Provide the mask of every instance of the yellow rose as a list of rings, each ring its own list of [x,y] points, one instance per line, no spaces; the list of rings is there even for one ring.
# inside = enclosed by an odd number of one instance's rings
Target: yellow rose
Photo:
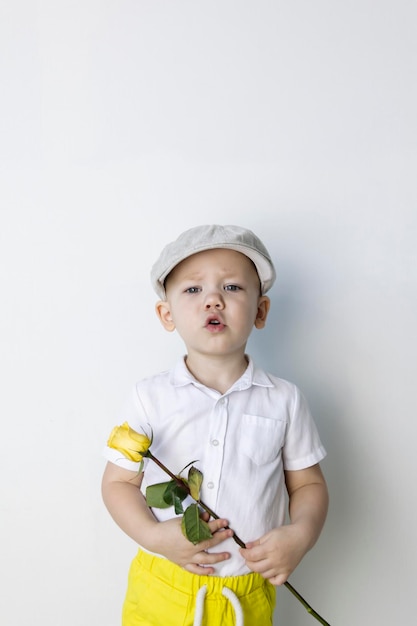
[[[145,435],[141,435],[131,428],[127,422],[126,422],[119,426],[114,427],[111,433],[107,443],[108,446],[119,451],[128,459],[135,462],[140,462],[151,445],[151,440]]]

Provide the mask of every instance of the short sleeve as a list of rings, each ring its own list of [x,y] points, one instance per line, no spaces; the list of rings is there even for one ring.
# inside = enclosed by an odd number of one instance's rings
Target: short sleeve
[[[297,387],[294,387],[294,394],[283,452],[283,461],[284,469],[289,471],[305,469],[321,461],[326,455],[326,451],[320,439],[317,428],[312,417],[308,404],[304,396]]]

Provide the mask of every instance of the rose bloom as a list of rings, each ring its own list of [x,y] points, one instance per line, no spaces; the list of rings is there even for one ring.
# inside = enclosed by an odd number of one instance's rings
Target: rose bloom
[[[109,437],[107,444],[110,447],[119,451],[128,459],[135,462],[140,462],[151,445],[151,440],[145,435],[140,434],[131,428],[127,422],[125,422],[120,426],[114,427]]]

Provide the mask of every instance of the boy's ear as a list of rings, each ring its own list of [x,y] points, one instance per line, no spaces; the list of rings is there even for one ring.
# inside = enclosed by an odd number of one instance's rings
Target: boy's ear
[[[156,302],[155,309],[157,316],[165,329],[169,332],[175,331],[175,325],[172,319],[169,303],[163,300]]]
[[[259,299],[257,313],[254,324],[257,329],[261,329],[265,327],[266,321],[270,307],[270,300],[268,296],[261,296]]]

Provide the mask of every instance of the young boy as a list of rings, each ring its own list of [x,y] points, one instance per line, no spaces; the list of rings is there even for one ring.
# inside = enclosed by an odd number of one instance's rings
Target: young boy
[[[303,396],[293,384],[259,370],[245,350],[252,328],[264,329],[270,307],[270,299],[265,295],[275,281],[275,270],[267,249],[254,233],[241,227],[210,225],[189,229],[164,249],[151,271],[152,282],[160,299],[155,306],[157,315],[166,331],[177,331],[186,345],[186,355],[171,370],[138,382],[120,418],[138,432],[153,433],[152,453],[176,474],[192,460],[204,476],[201,498],[222,519],[208,521],[213,537],[194,545],[182,535],[181,520],[171,508],[150,510],[142,494],[146,486],[167,481],[167,477],[152,460],[145,459],[144,471],[138,475],[139,464],[121,458],[120,452],[106,447],[107,464],[103,479],[103,499],[115,522],[141,546],[131,567],[123,614],[123,626],[190,626],[194,624],[264,626],[271,625],[275,599],[275,585],[283,584],[319,536],[326,517],[328,500],[326,484],[319,466],[325,452]],[[247,545],[241,549],[233,540],[231,527]],[[285,525],[285,491],[289,499],[289,523]]]

